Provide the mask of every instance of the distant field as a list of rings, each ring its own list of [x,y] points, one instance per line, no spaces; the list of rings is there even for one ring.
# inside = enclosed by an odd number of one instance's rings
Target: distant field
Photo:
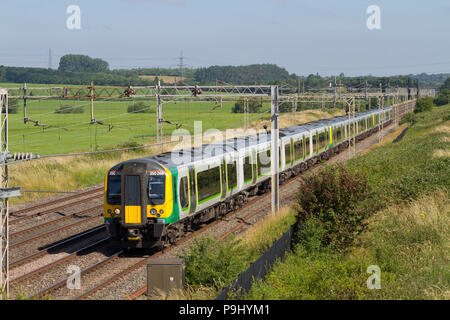
[[[153,80],[157,77],[165,83],[168,83],[172,84],[178,81],[186,79],[184,78],[186,77],[180,78],[182,77],[172,76],[162,76],[146,75],[142,75],[138,77],[142,79]]]
[[[127,113],[127,107],[133,101],[96,101],[94,105],[94,119],[103,121],[106,125],[90,124],[90,110],[89,101],[85,100],[81,101],[68,100],[64,101],[54,100],[28,100],[26,116],[48,126],[46,130],[31,123],[23,124],[23,107],[21,103],[17,114],[10,114],[9,125],[9,148],[11,152],[32,152],[42,154],[67,153],[77,151],[89,151],[98,148],[113,147],[126,142],[148,143],[153,142],[156,135],[156,113],[139,113],[133,114]],[[188,130],[193,134],[194,121],[202,121],[203,131],[212,128],[223,129],[243,125],[244,115],[231,113],[234,103],[223,103],[223,108],[211,109],[218,105],[213,102],[185,103],[164,103],[163,110],[164,119],[176,123],[182,124],[182,128]],[[81,114],[57,114],[53,112],[62,105],[82,106],[85,111]],[[164,124],[164,135],[169,135],[175,129],[174,125]],[[155,109],[153,100],[145,103]],[[263,109],[268,110],[270,105],[266,104]],[[257,117],[257,113],[250,116]],[[108,125],[113,126],[110,131]]]

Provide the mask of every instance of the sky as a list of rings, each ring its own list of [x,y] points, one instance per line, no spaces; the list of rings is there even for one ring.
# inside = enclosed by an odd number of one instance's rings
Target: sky
[[[182,51],[185,65],[189,67],[206,67],[212,65],[245,65],[259,63],[273,63],[285,68],[291,73],[306,75],[317,72],[322,75],[337,75],[341,73],[352,76],[370,74],[375,76],[405,74],[450,72],[450,0],[341,0],[308,0],[94,0],[2,0],[0,4],[0,65],[43,67],[49,67],[49,48],[52,52],[52,67],[57,69],[60,56],[67,54],[84,54],[108,61],[110,68],[157,67],[169,67],[176,68]],[[366,23],[370,15],[366,11],[371,4],[380,7],[380,29],[369,30]],[[80,29],[69,29],[66,24],[71,15],[66,12],[69,5],[77,5],[80,9]]]

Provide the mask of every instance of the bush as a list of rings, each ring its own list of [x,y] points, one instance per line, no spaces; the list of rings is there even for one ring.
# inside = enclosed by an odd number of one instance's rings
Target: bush
[[[186,284],[196,287],[202,286],[213,286],[218,290],[229,284],[235,277],[246,269],[248,258],[248,250],[245,250],[244,245],[239,241],[223,241],[205,237],[194,239],[194,244],[190,246],[188,250],[184,250],[179,257],[183,259],[186,267],[185,272]]]
[[[337,167],[324,169],[317,174],[305,178],[297,195],[298,213],[297,217],[301,232],[298,236],[301,243],[308,243],[307,247],[318,247],[317,241],[320,241],[322,247],[329,246],[337,248],[343,248],[353,243],[355,236],[364,230],[366,226],[365,219],[369,217],[371,212],[358,204],[368,198],[368,186],[366,177],[358,173],[350,173],[342,165]],[[319,238],[311,242],[311,239],[319,237]],[[315,231],[311,228],[318,229]],[[310,235],[306,234],[311,231]]]
[[[450,101],[450,90],[446,89],[442,89],[439,93],[438,95],[433,101],[436,106],[440,106],[448,104]]]
[[[129,105],[127,109],[127,112],[130,113],[156,113],[156,108],[145,104],[145,103],[141,101]]]
[[[84,113],[84,111],[83,107],[74,107],[69,105],[66,105],[62,106],[58,109],[55,110],[55,113],[60,114],[79,114]]]
[[[414,110],[414,113],[418,113],[422,112],[431,111],[433,107],[433,98],[429,97],[422,97],[424,98],[419,98],[416,103],[416,106]]]
[[[263,107],[263,103],[255,100],[250,100],[252,101],[248,101],[248,112],[251,113],[256,113],[260,112],[261,108]],[[243,101],[242,99],[235,103],[235,105],[232,110],[233,113],[244,113],[244,99]]]
[[[8,102],[8,114],[16,114],[18,113],[19,105],[19,100],[17,99],[9,99]],[[2,108],[2,112],[5,113],[3,109]]]
[[[413,113],[408,113],[403,117],[402,118],[399,123],[400,125],[405,123],[414,124],[416,121],[416,115]]]

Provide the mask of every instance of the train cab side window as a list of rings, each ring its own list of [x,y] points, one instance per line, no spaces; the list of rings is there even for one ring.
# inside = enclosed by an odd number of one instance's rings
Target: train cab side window
[[[189,195],[188,190],[188,181],[187,177],[182,177],[180,181],[179,187],[179,191],[181,208],[183,209],[187,209],[189,204],[188,195]]]
[[[108,176],[107,187],[107,203],[113,205],[117,205],[121,204],[121,176],[119,175],[110,175]]]
[[[252,180],[253,175],[252,170],[252,165],[251,161],[250,156],[248,156],[244,158],[243,170],[244,172],[244,183],[246,183]]]

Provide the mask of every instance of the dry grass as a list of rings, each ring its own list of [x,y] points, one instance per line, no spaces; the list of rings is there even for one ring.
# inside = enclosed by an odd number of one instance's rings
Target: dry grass
[[[295,221],[295,210],[291,207],[282,207],[275,215],[270,214],[262,220],[257,223],[238,236],[238,239],[240,239],[247,245],[250,250],[255,250],[260,251],[267,248],[285,232],[286,232],[288,227]]]
[[[366,247],[371,248],[376,248],[377,252],[386,253],[381,255],[381,267],[388,270],[384,271],[395,274],[397,278],[392,284],[386,283],[386,289],[404,298],[446,299],[450,298],[449,279],[445,277],[448,272],[448,261],[450,261],[450,239],[449,235],[450,223],[450,201],[447,192],[437,188],[433,193],[426,194],[408,204],[394,206],[380,212],[370,220],[370,230],[366,239]]]
[[[450,122],[448,121],[442,125],[436,127],[431,130],[431,133],[450,133]]]
[[[330,109],[326,111],[318,110],[308,110],[296,112],[295,119],[292,113],[284,114],[279,117],[279,127],[283,128],[314,121],[326,118],[340,116],[345,114],[345,111],[341,109]],[[255,129],[261,129],[265,124],[270,129],[270,119],[258,119],[252,123],[251,127]]]
[[[434,157],[450,157],[450,150],[446,150],[438,149],[434,151],[433,156]]]

